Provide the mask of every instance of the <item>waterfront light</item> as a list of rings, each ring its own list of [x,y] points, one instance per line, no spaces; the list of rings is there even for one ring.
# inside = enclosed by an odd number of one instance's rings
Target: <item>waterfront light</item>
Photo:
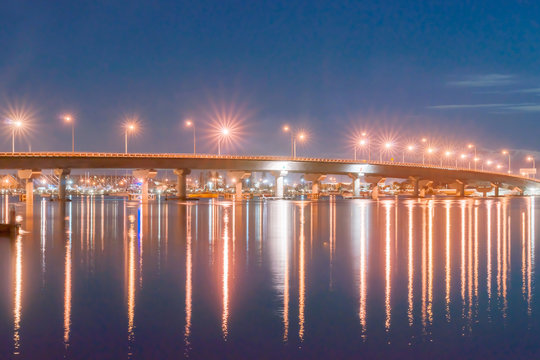
[[[222,141],[228,138],[231,134],[231,130],[227,127],[223,127],[219,130],[218,145],[218,154],[220,157],[221,153],[221,145]]]
[[[536,170],[535,162],[535,158],[534,157],[529,155],[528,157],[527,155],[527,161],[532,162],[532,168]],[[533,178],[537,177],[535,175],[537,174],[533,173]]]
[[[63,119],[66,123],[71,124],[72,136],[72,152],[74,152],[74,120],[72,115],[65,115],[63,118]]]
[[[502,153],[503,155],[507,155],[508,159],[508,168],[507,172],[510,173],[511,173],[511,159],[510,152],[507,150],[502,150]]]
[[[477,168],[477,161],[479,160],[476,160],[477,156],[477,150],[476,145],[472,144],[468,144],[467,147],[470,149],[474,149],[474,155],[475,161],[474,166],[475,164],[475,171]]]
[[[185,126],[187,127],[191,127],[193,130],[193,154],[196,154],[196,129],[194,121],[190,119],[187,119],[185,122]]]
[[[126,155],[128,151],[128,133],[133,133],[137,130],[137,126],[135,122],[129,122],[125,124],[125,151]]]
[[[14,153],[15,147],[15,132],[19,132],[23,129],[25,124],[24,123],[21,119],[9,119],[8,122],[11,128],[12,138],[12,153]]]

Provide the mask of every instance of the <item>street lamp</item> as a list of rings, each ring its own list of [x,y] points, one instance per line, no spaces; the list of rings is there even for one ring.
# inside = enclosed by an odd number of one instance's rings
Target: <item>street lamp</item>
[[[71,124],[72,132],[72,152],[74,152],[74,121],[72,117],[73,116],[68,115],[67,116],[63,116],[65,117],[63,118],[66,123],[70,123]]]
[[[15,147],[15,132],[23,127],[24,123],[20,120],[10,120],[9,122],[11,126],[12,134],[12,153],[14,153]]]
[[[220,130],[218,140],[218,154],[220,157],[221,153],[221,144],[222,140],[230,135],[230,129],[224,127]]]
[[[422,157],[422,163],[424,166],[425,162],[425,155],[427,142],[427,138],[422,138],[421,141],[424,145],[423,144]]]
[[[410,152],[414,151],[415,147],[414,145],[408,145],[406,148],[407,151]],[[405,149],[404,147],[402,154],[402,162],[405,163]]]
[[[463,163],[463,162],[467,157],[467,155],[465,154],[461,154],[460,157],[462,161],[462,165]],[[469,170],[470,168],[470,160],[468,164]]]
[[[532,156],[528,156],[527,159],[527,161],[532,161],[532,165],[534,169],[536,169],[535,162],[535,158]],[[533,173],[533,178],[535,178],[535,175],[537,174]]]
[[[294,134],[290,126],[288,125],[284,125],[282,129],[284,131],[282,132],[290,133],[291,139],[291,157],[295,158],[294,157],[294,151],[295,153],[294,146]]]
[[[185,126],[188,127],[192,127],[193,129],[193,154],[196,154],[196,130],[195,123],[191,120],[189,119],[185,121]]]
[[[503,150],[502,153],[503,155],[507,155],[508,157],[508,172],[510,175],[511,171],[511,159],[510,152],[507,150]]]
[[[303,142],[305,141],[307,137],[305,133],[302,132],[297,135],[297,136],[293,138],[293,158],[296,158],[297,151],[296,150],[296,146],[297,140],[301,142]]]
[[[129,123],[125,125],[125,151],[126,155],[128,151],[128,132],[132,132],[136,131],[136,127],[135,123]]]
[[[431,153],[432,155],[435,151],[436,150],[430,147],[428,148],[427,149],[428,159],[430,159]],[[424,163],[424,155],[423,157],[423,165]],[[431,160],[430,163],[431,165]]]
[[[447,150],[444,154],[447,159],[452,155],[452,151]],[[440,163],[441,167],[443,164],[442,155],[441,157],[441,165]]]
[[[476,162],[478,161],[477,158],[477,150],[476,145],[472,144],[469,144],[468,147],[469,149],[473,149],[474,147],[474,151],[475,167],[475,171],[477,168]]]
[[[390,151],[390,150],[393,145],[391,142],[386,142],[384,145],[384,150],[387,151],[385,152]],[[380,153],[380,162],[382,162],[382,152],[383,148],[380,148],[379,155]]]

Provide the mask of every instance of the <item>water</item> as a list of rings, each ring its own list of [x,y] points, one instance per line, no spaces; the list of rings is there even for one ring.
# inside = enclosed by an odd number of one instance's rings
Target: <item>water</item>
[[[145,206],[124,200],[84,197],[63,205],[45,200],[36,200],[32,213],[21,204],[16,209],[24,217],[23,228],[28,232],[15,239],[0,238],[0,358],[78,359],[101,358],[203,358],[407,358],[536,358],[540,355],[540,311],[535,280],[538,268],[536,246],[539,201],[532,198],[499,199],[423,200],[272,201],[236,204],[223,201],[179,203],[172,201],[157,201]],[[7,201],[4,197],[1,216],[5,216]]]

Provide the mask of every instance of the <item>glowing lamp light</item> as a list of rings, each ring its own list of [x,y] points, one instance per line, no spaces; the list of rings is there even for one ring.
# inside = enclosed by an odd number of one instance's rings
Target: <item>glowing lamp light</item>
[[[460,155],[461,159],[465,159],[467,157],[466,154],[462,154]]]
[[[284,132],[286,132],[290,131],[290,127],[288,125],[284,125],[282,129],[283,129]]]
[[[385,142],[385,147],[388,149],[392,147],[392,143],[388,142],[386,144]]]
[[[433,153],[434,151],[434,149],[432,148],[428,148],[427,151],[429,154]]]
[[[408,151],[413,151],[415,147],[413,146],[415,145],[411,145],[407,146],[407,148]]]

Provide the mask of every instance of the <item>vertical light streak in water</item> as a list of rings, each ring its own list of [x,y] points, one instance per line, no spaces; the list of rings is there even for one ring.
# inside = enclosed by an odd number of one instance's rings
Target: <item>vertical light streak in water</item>
[[[330,252],[329,250],[330,256],[330,278],[329,287],[331,291],[333,287],[333,265],[334,261],[335,243],[335,208],[336,204],[335,202],[335,198],[331,197],[329,204],[330,215],[329,218],[329,234]]]
[[[186,269],[185,300],[185,319],[184,340],[187,352],[188,348],[190,344],[191,322],[192,312],[192,245],[191,222],[192,224],[191,211],[192,207],[187,205],[186,222],[187,227],[186,230]]]
[[[413,211],[414,207],[413,203],[409,203],[407,207],[408,213],[408,320],[409,326],[413,326],[414,314],[413,310],[414,302],[414,298],[413,294],[414,286],[414,260],[413,256],[414,254],[413,250],[414,230]]]
[[[428,321],[429,325],[431,325],[433,320],[433,236],[434,228],[433,230],[434,207],[434,201],[429,201],[428,206],[429,213],[428,230],[428,309],[427,307]]]
[[[281,266],[283,266],[283,341],[288,342],[289,322],[290,280],[289,275],[289,258],[288,251],[289,247],[287,235],[288,207],[287,203],[282,200],[279,204],[279,223],[276,225],[279,232],[280,245],[280,250],[282,257]]]
[[[132,357],[132,348],[134,343],[135,329],[134,321],[135,309],[136,274],[136,244],[135,244],[137,236],[135,232],[133,223],[131,223],[128,232],[129,240],[128,249],[129,253],[128,258],[128,324],[128,358]]]
[[[447,321],[450,321],[450,303],[451,281],[451,265],[450,242],[451,233],[450,214],[450,210],[451,204],[448,200],[445,205],[446,215],[446,237],[445,256],[446,260],[445,273],[445,280],[446,290],[445,301],[446,317]]]
[[[145,214],[143,214],[143,206],[141,203],[138,208],[138,219],[137,217],[138,229],[137,234],[139,254],[139,287],[142,288],[143,278],[143,222]]]
[[[508,264],[507,251],[508,245],[507,222],[507,204],[505,200],[503,200],[502,217],[503,228],[502,257],[502,286],[503,308],[503,312],[502,310],[503,317],[506,317],[507,303],[507,284]]]
[[[46,201],[44,197],[41,202],[41,208],[40,206],[41,214],[40,234],[41,236],[41,263],[42,281],[43,287],[45,284],[46,260],[46,220],[47,216],[46,211]]]
[[[522,295],[524,300],[526,300],[527,299],[526,294],[526,266],[527,262],[526,255],[526,229],[525,212],[522,212],[521,215],[521,247],[522,252],[521,255],[521,259],[522,265],[521,263],[522,279]]]
[[[474,290],[475,304],[475,308],[478,304],[478,269],[479,271],[478,264],[479,264],[478,257],[478,206],[475,206],[474,211]]]
[[[366,227],[367,223],[366,214],[366,203],[362,201],[360,205],[360,299],[359,314],[362,336],[365,341],[366,337],[367,313],[366,306],[367,291],[366,276]]]
[[[502,272],[501,265],[501,204],[499,200],[496,205],[497,209],[497,247],[496,251],[497,255],[497,295],[500,299],[501,293],[501,270]]]
[[[305,219],[304,206],[303,202],[300,206],[300,228],[299,241],[300,245],[299,254],[299,338],[300,342],[303,342],[305,333],[305,294],[306,290],[305,281],[306,281],[305,276],[306,276],[305,271]]]
[[[101,250],[103,253],[104,249],[104,232],[105,214],[105,206],[104,208],[105,201],[104,196],[102,196],[101,200],[101,229],[100,233],[101,237]]]
[[[460,203],[461,217],[461,251],[460,274],[460,286],[461,290],[462,310],[462,318],[464,314],[465,304],[465,288],[466,284],[465,269],[465,251],[466,233],[465,210],[466,200],[462,200]]]
[[[20,328],[22,308],[22,239],[22,235],[17,235],[15,242],[15,268],[14,291],[14,307],[13,311],[14,321],[14,329],[13,338],[14,346],[13,355],[20,355]]]
[[[534,197],[529,197],[529,206],[528,210],[529,214],[528,219],[529,223],[528,242],[527,250],[528,252],[527,256],[528,260],[527,271],[527,307],[528,315],[531,316],[532,312],[532,280],[533,275],[532,271],[534,264],[534,252],[535,230],[535,201]]]
[[[227,341],[228,335],[228,328],[229,306],[229,210],[227,206],[223,208],[224,213],[223,218],[223,266],[222,285],[223,299],[222,322],[222,330],[224,341]]]
[[[492,270],[491,257],[492,253],[491,244],[491,209],[492,201],[488,200],[486,203],[487,211],[487,243],[486,247],[487,247],[486,251],[487,255],[486,268],[487,266],[486,273],[486,288],[488,299],[488,313],[489,315],[491,300],[491,296],[492,274]]]
[[[422,330],[425,334],[427,323],[426,325],[427,315],[427,301],[426,297],[427,289],[427,276],[426,272],[427,254],[427,234],[426,230],[427,226],[427,207],[422,203],[422,239],[421,262],[422,296],[421,311],[422,309]]]
[[[468,221],[468,226],[467,259],[468,263],[467,270],[467,280],[468,316],[467,316],[469,323],[469,331],[471,330],[471,326],[470,322],[472,318],[472,306],[473,298],[472,300],[473,290],[473,218],[472,213],[473,215],[472,203],[469,201],[467,205]]]
[[[64,344],[66,348],[69,346],[70,335],[71,319],[71,312],[72,290],[72,279],[71,275],[72,269],[72,203],[70,202],[66,205],[68,208],[68,222],[67,237],[65,247],[65,264],[64,295]]]
[[[391,217],[392,203],[388,201],[385,205],[385,213],[386,217],[385,226],[385,330],[387,333],[390,331],[391,321],[391,253],[390,255],[391,247]]]

